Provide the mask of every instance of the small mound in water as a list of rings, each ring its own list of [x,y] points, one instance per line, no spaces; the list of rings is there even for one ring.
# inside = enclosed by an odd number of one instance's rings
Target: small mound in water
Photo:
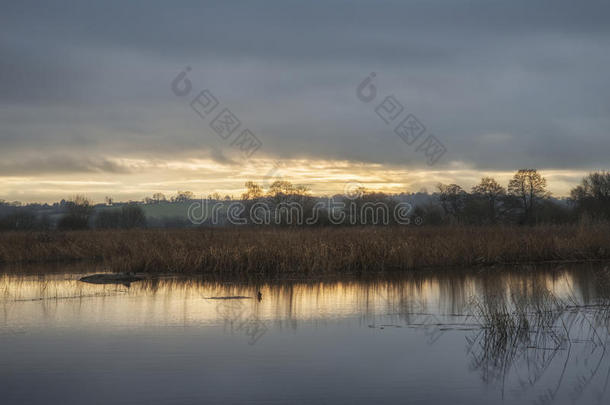
[[[206,297],[206,299],[227,300],[228,299],[250,299],[253,297],[243,296],[220,296],[218,297]]]
[[[139,281],[144,278],[130,274],[120,273],[110,273],[106,274],[103,274],[95,274],[87,276],[80,278],[80,281],[89,283],[98,284],[121,284],[128,285],[132,282]]]

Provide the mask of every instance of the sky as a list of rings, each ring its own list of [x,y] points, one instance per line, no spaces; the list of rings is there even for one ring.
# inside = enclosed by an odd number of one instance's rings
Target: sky
[[[470,189],[483,175],[495,176],[503,185],[518,168],[539,168],[555,196],[565,195],[591,170],[608,170],[610,86],[609,66],[610,4],[606,1],[501,1],[489,0],[341,1],[109,1],[58,1],[50,2],[3,2],[0,8],[0,199],[49,202],[83,193],[96,202],[110,196],[117,200],[139,200],[158,191],[170,196],[183,189],[205,197],[212,192],[238,196],[249,179],[268,185],[277,178],[308,185],[315,194],[335,194],[356,184],[388,192],[434,191],[435,183],[456,183]],[[408,114],[416,118],[424,131],[409,144],[394,131]],[[217,134],[212,122],[228,109],[239,122],[239,127]],[[259,149],[243,151],[238,140],[251,133],[257,138]],[[215,109],[200,115],[203,89],[217,102]],[[431,139],[445,152],[433,163],[424,146]],[[373,87],[375,98],[367,100]]]

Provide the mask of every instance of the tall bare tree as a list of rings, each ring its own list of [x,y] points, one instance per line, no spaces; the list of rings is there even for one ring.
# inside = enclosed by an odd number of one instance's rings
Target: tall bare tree
[[[93,207],[88,199],[84,196],[80,195],[76,195],[69,201],[65,203],[67,213],[58,221],[58,228],[63,229],[86,229],[93,210]]]
[[[166,197],[163,193],[157,192],[152,195],[152,200],[153,198],[154,202],[158,203],[166,201]]]
[[[540,201],[546,198],[550,195],[546,188],[546,179],[539,174],[536,169],[520,169],[514,174],[513,178],[509,181],[508,188],[509,195],[513,196],[520,201],[524,216],[524,220],[528,222],[532,220],[535,207]]]
[[[497,211],[497,207],[502,198],[506,194],[506,190],[494,179],[490,177],[483,177],[478,185],[472,186],[472,193],[486,200],[488,207],[488,217],[489,221],[494,222],[496,221],[498,216]]]
[[[449,215],[459,220],[465,205],[467,194],[458,184],[451,184],[447,185],[440,183],[437,186],[439,193],[439,199],[442,207],[446,215]]]
[[[263,196],[263,192],[262,187],[258,184],[251,181],[247,181],[245,184],[246,190],[242,195],[242,199],[245,200],[255,200],[260,198]]]
[[[571,199],[580,213],[586,213],[592,217],[610,219],[610,172],[604,171],[591,173],[585,177],[580,185],[571,190]]]
[[[195,196],[193,192],[189,191],[178,191],[175,197],[173,197],[173,201],[175,202],[179,202],[184,203],[182,202],[187,202],[195,198]]]

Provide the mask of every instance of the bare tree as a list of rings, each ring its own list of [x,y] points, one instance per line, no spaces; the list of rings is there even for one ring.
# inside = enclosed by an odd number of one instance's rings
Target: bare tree
[[[178,191],[176,196],[174,197],[173,201],[176,202],[187,202],[190,200],[194,199],[194,194],[190,191]]]
[[[446,215],[450,215],[457,219],[459,219],[464,208],[467,193],[457,184],[451,184],[447,185],[440,183],[437,186],[439,193],[439,199],[442,207]]]
[[[513,178],[509,181],[508,188],[509,195],[513,196],[520,201],[524,216],[524,220],[527,222],[531,221],[535,207],[540,201],[548,197],[550,194],[546,189],[546,179],[539,174],[536,169],[520,169],[514,174]]]
[[[483,177],[478,185],[472,186],[472,193],[479,196],[487,201],[488,209],[488,217],[491,222],[495,222],[497,219],[497,206],[501,199],[506,194],[506,190],[494,179],[490,177]]]
[[[89,219],[93,210],[92,206],[87,198],[81,195],[75,195],[73,199],[65,203],[65,206],[67,210],[66,214],[59,220],[58,225],[59,229],[84,229],[88,228]]]
[[[158,192],[153,194],[152,198],[156,203],[165,202],[166,200],[166,196],[162,193]]]
[[[246,190],[242,195],[242,199],[245,200],[255,200],[260,198],[263,196],[263,192],[262,187],[258,184],[251,181],[247,181],[245,184]]]
[[[591,173],[585,177],[580,185],[571,190],[571,199],[580,213],[585,213],[595,218],[610,218],[610,172],[603,171]]]
[[[290,195],[294,193],[295,187],[288,181],[278,180],[273,182],[269,188],[268,195],[272,197],[278,197]]]

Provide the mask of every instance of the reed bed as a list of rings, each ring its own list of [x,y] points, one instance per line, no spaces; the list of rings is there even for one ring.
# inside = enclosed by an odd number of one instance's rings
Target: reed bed
[[[468,227],[463,226],[445,227],[276,228],[249,228],[245,227],[202,229],[149,230],[92,230],[88,231],[27,233],[9,232],[0,234],[0,263],[55,262],[82,260],[101,262],[112,271],[139,272],[213,274],[227,276],[276,276],[297,275],[302,277],[337,274],[360,274],[408,270],[437,267],[462,267],[514,263],[534,263],[550,261],[586,261],[610,259],[610,224],[585,226],[573,225],[526,227],[506,226]]]

